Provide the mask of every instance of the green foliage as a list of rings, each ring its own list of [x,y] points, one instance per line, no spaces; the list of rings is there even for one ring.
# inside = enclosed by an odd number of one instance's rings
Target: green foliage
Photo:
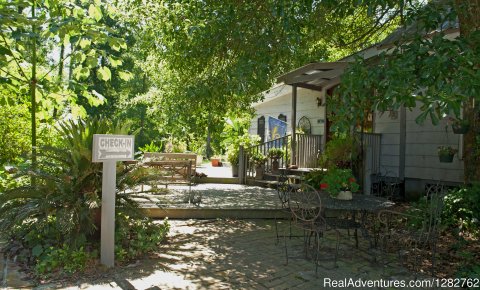
[[[321,157],[322,158],[321,163],[325,168],[351,168],[352,163],[358,158],[358,147],[355,140],[351,137],[347,135],[337,135],[326,144],[325,150]]]
[[[169,137],[167,141],[166,142],[164,150],[167,153],[183,153],[187,151],[187,145],[185,141],[181,140],[178,138],[173,137]]]
[[[58,130],[62,137],[63,148],[55,147],[47,147],[39,150],[39,163],[36,170],[20,168],[16,177],[35,176],[37,182],[33,185],[22,185],[0,193],[0,224],[9,238],[10,244],[20,243],[20,247],[29,250],[38,273],[43,274],[62,269],[68,272],[82,271],[88,262],[95,257],[96,237],[101,190],[101,164],[91,162],[93,133],[127,134],[128,127],[113,123],[105,119],[95,119],[68,121],[59,124]],[[131,191],[139,184],[156,178],[155,174],[137,165],[124,165],[120,163],[117,166],[116,202],[117,212],[121,215],[128,215],[131,219],[126,223],[121,223],[118,227],[119,231],[134,229],[140,233],[145,222],[143,235],[147,235],[146,240],[139,233],[137,238],[143,241],[139,244],[130,237],[133,248],[142,253],[152,248],[155,241],[159,242],[164,236],[160,230],[153,236],[153,231],[157,229],[144,220],[137,201],[133,198],[138,196],[127,192]],[[146,247],[142,243],[147,243]]]
[[[274,159],[278,159],[282,157],[285,153],[283,149],[279,148],[273,148],[269,149],[267,156],[270,158]]]
[[[29,115],[28,109],[26,105],[16,105],[12,106],[8,105],[0,105],[0,136],[3,136],[0,139],[0,164],[10,163],[11,164],[15,164],[21,161],[21,156],[26,156],[30,149],[31,145],[29,138],[30,135],[28,113]]]
[[[463,256],[465,262],[463,262],[464,266],[461,268],[459,270],[456,274],[457,278],[463,279],[461,278],[468,279],[466,284],[467,288],[465,289],[475,289],[474,285],[475,286],[479,285],[474,281],[477,281],[478,277],[480,277],[480,265],[478,261],[474,261],[475,258],[473,254],[469,252],[465,252],[462,256]]]
[[[458,150],[450,146],[439,146],[438,149],[438,155],[453,155],[457,153],[458,151]]]
[[[246,149],[256,145],[259,143],[260,139],[258,135],[251,135],[247,132],[242,135],[235,138],[228,139],[230,143],[227,147],[227,160],[233,165],[238,165],[239,163],[239,154],[240,146],[243,146],[244,149]]]
[[[239,149],[233,145],[227,148],[227,159],[229,163],[233,166],[238,166],[239,164]]]
[[[459,228],[458,229],[460,233],[477,235],[477,238],[480,234],[480,183],[475,183],[470,186],[465,186],[461,188],[452,190],[446,195],[443,216],[444,223],[448,226]]]
[[[268,0],[261,3],[247,2],[240,5],[233,0],[214,2],[195,1],[181,2],[168,0],[161,2],[149,2],[142,5],[129,1],[119,1],[118,5],[126,24],[136,30],[131,33],[137,36],[134,50],[136,61],[148,78],[145,92],[135,98],[148,105],[151,116],[157,118],[156,126],[175,136],[186,133],[195,134],[195,139],[206,140],[208,134],[218,155],[226,146],[219,146],[225,126],[223,119],[248,111],[252,102],[260,100],[260,93],[270,87],[278,75],[309,62],[321,60],[334,60],[377,41],[389,25],[390,15],[378,14],[382,24],[378,23],[377,14],[369,13],[366,8],[350,5],[355,15],[348,17],[337,17],[335,12],[331,12],[332,5],[324,5],[322,1],[283,1]]]
[[[64,243],[62,247],[58,248],[51,246],[44,249],[40,246],[36,246],[32,251],[32,254],[38,261],[35,267],[36,273],[42,275],[51,274],[56,271],[59,270],[63,271],[69,274],[84,271],[90,261],[98,257],[98,251],[90,252],[86,251],[83,246],[75,249]]]
[[[323,179],[326,173],[324,170],[320,169],[316,169],[309,172],[305,175],[304,179],[307,184],[317,189],[319,189]]]
[[[142,255],[156,249],[160,242],[164,240],[169,231],[170,226],[166,218],[162,224],[154,223],[150,218],[134,219],[122,213],[117,213],[116,218],[115,249],[115,254],[118,261],[127,261]]]
[[[250,161],[257,166],[259,166],[264,165],[267,160],[267,157],[263,154],[260,152],[253,152],[250,157]]]
[[[143,147],[139,147],[139,151],[140,150],[145,153],[146,152],[161,152],[163,145],[163,143],[159,143],[161,144],[158,146],[152,140],[150,144],[145,144]]]
[[[126,133],[126,128],[112,123],[104,119],[93,119],[85,121],[69,121],[59,124],[58,130],[63,137],[62,145],[69,149],[53,147],[46,147],[39,150],[39,163],[36,171],[30,168],[20,169],[17,178],[34,176],[38,181],[33,185],[23,185],[0,193],[0,224],[4,230],[8,232],[18,226],[27,228],[38,227],[52,218],[56,221],[59,232],[63,234],[62,240],[70,244],[75,244],[85,235],[92,234],[96,228],[92,209],[100,207],[101,177],[101,164],[91,162],[93,133]],[[152,178],[139,167],[126,167],[118,170],[117,183],[117,205],[130,209],[134,208],[137,203],[121,191],[131,188],[143,179]]]
[[[360,121],[365,119],[366,114],[372,110],[387,111],[392,109],[396,110],[402,106],[409,108],[420,106],[421,112],[415,121],[422,123],[429,118],[433,124],[438,124],[440,120],[449,115],[460,117],[462,105],[470,96],[478,96],[480,91],[478,67],[474,64],[479,62],[480,56],[477,46],[469,44],[477,42],[480,35],[478,31],[471,34],[468,38],[460,37],[453,39],[445,37],[445,31],[433,34],[429,37],[424,37],[425,31],[435,30],[449,21],[455,21],[458,7],[449,1],[432,1],[426,6],[410,9],[406,25],[410,25],[409,33],[398,39],[393,49],[382,53],[374,63],[359,57],[355,63],[351,65],[344,75],[339,93],[332,105],[332,110],[338,126],[346,129]]]
[[[340,191],[350,191],[355,192],[359,190],[359,186],[354,177],[351,169],[331,168],[327,170],[327,171],[321,181],[321,183],[327,184],[327,187],[324,189],[332,196],[337,196]]]

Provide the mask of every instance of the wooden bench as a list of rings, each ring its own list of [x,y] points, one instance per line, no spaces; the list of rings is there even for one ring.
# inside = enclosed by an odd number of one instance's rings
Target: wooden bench
[[[196,170],[196,162],[197,156],[193,153],[160,153],[144,152],[143,164],[160,170],[159,181],[168,188],[168,184],[187,184],[191,187],[192,180]]]

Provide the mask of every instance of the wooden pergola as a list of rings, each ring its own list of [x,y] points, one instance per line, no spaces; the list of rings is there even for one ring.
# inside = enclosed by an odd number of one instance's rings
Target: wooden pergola
[[[292,86],[292,114],[291,118],[292,130],[292,137],[291,148],[292,160],[296,160],[296,126],[297,96],[297,88],[299,87],[319,91],[326,90],[340,83],[341,76],[350,62],[339,61],[337,62],[317,62],[308,64],[302,67],[298,68],[278,77],[277,79],[277,83],[283,83]]]

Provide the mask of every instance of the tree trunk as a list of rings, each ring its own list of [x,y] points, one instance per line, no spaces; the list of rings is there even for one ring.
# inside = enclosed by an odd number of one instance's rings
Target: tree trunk
[[[65,47],[63,43],[63,41],[60,48],[59,64],[58,77],[58,79],[57,77],[59,85],[61,86],[63,81],[64,61],[63,60],[65,51]],[[58,113],[58,109],[59,108],[55,107],[52,115],[54,120],[55,119],[56,119]]]
[[[36,133],[36,89],[37,85],[36,72],[37,59],[36,42],[36,34],[35,13],[36,6],[34,0],[32,3],[32,13],[31,11],[32,19],[32,56],[31,79],[30,83],[31,105],[31,125],[32,129],[31,133],[32,153],[32,168],[35,172],[37,165]],[[35,183],[35,179],[33,176],[31,180],[32,185],[36,184]]]
[[[477,137],[480,131],[480,119],[478,105],[476,105],[475,97],[473,95],[465,105],[464,103],[463,118],[469,120],[470,124],[471,124],[470,129],[464,136],[464,178],[466,183],[469,183],[473,181],[480,181],[480,141]],[[480,28],[480,0],[455,0],[455,7],[458,14],[460,30],[460,35],[463,37],[468,38],[470,34]],[[479,44],[472,41],[469,45],[476,46]]]

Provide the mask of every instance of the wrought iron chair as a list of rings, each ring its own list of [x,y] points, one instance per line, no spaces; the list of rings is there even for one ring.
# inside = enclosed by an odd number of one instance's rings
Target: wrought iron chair
[[[334,232],[335,236],[335,242],[334,265],[336,268],[336,262],[338,254],[339,242],[339,231],[329,225],[323,216],[323,212],[320,194],[312,187],[304,183],[289,187],[288,198],[288,206],[292,215],[292,226],[296,227],[303,231],[304,252],[306,257],[308,258],[309,253],[313,251],[313,255],[312,257],[315,263],[315,270],[318,274],[318,262],[320,257],[321,243],[324,236],[325,232],[330,230]],[[285,251],[287,263],[288,264],[289,257],[287,243],[285,233],[284,237],[285,243]]]
[[[418,208],[405,212],[401,212],[388,210],[379,211],[378,218],[383,230],[379,233],[380,245],[384,253],[397,251],[398,257],[402,263],[407,262],[412,266],[414,271],[418,272],[420,263],[427,259],[431,259],[431,274],[434,275],[436,263],[437,242],[439,237],[439,229],[441,221],[441,216],[443,208],[443,202],[446,191],[446,186],[438,184],[427,186],[424,200],[418,204]],[[410,261],[406,260],[408,257]]]
[[[383,172],[385,173],[380,173],[372,176],[372,181],[371,192],[373,195],[380,196],[384,197],[390,200],[399,199],[401,191],[401,182],[400,178],[396,176],[393,172],[387,170]]]
[[[279,198],[281,203],[281,207],[280,214],[283,217],[284,214],[290,215],[290,210],[288,206],[288,199],[289,189],[290,185],[288,179],[284,173],[284,171],[283,171],[278,180],[279,182],[277,185],[277,194]],[[275,218],[275,226],[276,244],[278,244],[280,235],[279,234],[278,223],[278,219],[276,215]],[[289,218],[289,234],[291,237],[291,218]]]

